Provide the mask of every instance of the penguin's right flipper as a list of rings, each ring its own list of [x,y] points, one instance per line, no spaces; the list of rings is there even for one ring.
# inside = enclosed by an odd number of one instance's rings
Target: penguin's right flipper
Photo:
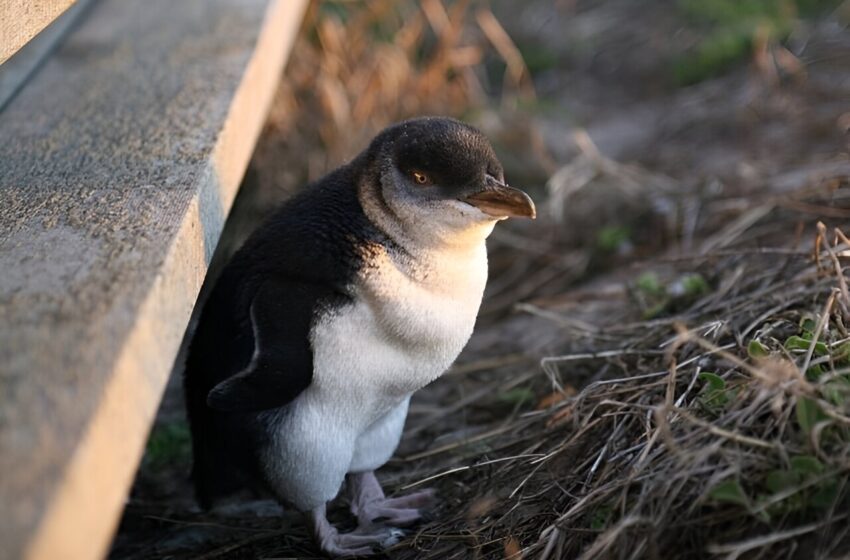
[[[317,303],[329,291],[319,285],[278,279],[269,279],[261,286],[251,302],[250,315],[254,338],[254,354],[248,366],[240,372],[217,384],[207,395],[207,403],[211,408],[223,411],[258,411],[280,407],[290,402],[310,385],[313,371],[313,356],[309,340],[309,335]]]

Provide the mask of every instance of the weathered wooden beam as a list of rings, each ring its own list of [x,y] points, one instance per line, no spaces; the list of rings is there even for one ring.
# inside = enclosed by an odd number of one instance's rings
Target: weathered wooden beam
[[[2,64],[58,17],[73,4],[76,0],[0,0],[0,64]]]
[[[102,557],[112,534],[210,258],[260,130],[307,1],[303,0],[148,0],[144,2],[100,1],[0,115],[0,544],[0,558],[76,559]]]

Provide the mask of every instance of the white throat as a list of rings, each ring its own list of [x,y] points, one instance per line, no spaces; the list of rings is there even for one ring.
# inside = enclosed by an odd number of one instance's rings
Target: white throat
[[[358,197],[367,218],[389,236],[392,241],[401,247],[418,261],[427,261],[453,254],[467,257],[481,248],[498,220],[463,202],[448,200],[432,206],[412,204],[393,196],[392,191],[393,185],[380,184],[381,193],[373,192],[374,186],[365,184],[358,187]],[[375,199],[383,196],[384,203]],[[400,182],[400,176],[392,179]]]

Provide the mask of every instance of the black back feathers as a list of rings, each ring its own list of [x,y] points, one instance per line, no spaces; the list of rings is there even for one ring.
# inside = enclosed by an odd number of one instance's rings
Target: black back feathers
[[[340,168],[283,205],[269,220],[254,233],[223,270],[203,308],[189,349],[184,376],[185,395],[193,443],[193,474],[198,502],[206,508],[216,499],[246,485],[241,474],[256,468],[256,455],[264,443],[256,439],[263,431],[258,411],[283,406],[298,396],[312,382],[313,356],[308,334],[318,313],[350,302],[347,288],[363,261],[356,243],[377,239],[381,236],[367,220],[357,200],[356,184],[366,168],[351,165]]]

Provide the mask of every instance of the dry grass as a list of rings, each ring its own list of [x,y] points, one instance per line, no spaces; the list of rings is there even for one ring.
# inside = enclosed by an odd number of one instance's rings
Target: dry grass
[[[848,329],[846,278],[850,244],[840,229],[824,227],[794,235],[801,215],[782,208],[803,205],[809,210],[850,216],[846,177],[745,206],[735,220],[713,209],[734,206],[732,199],[705,201],[707,212],[727,225],[717,230],[710,219],[693,236],[703,249],[651,261],[642,265],[667,276],[654,286],[639,280],[612,302],[609,289],[581,294],[581,304],[569,300],[573,290],[524,304],[522,308],[549,322],[555,338],[579,340],[585,351],[546,356],[540,362],[548,384],[533,367],[517,368],[522,356],[484,363],[489,378],[463,407],[494,410],[489,422],[477,422],[475,434],[410,457],[398,467],[407,488],[451,477],[453,485],[438,486],[446,493],[463,496],[445,508],[443,521],[426,526],[415,536],[416,551],[397,550],[397,558],[465,558],[471,552],[482,557],[573,558],[836,558],[850,551],[847,520],[850,504],[850,336]],[[538,406],[520,406],[504,417],[498,399],[516,386],[530,387]],[[706,282],[692,283],[692,293],[682,293],[680,280],[697,274]],[[539,267],[546,245],[538,243],[536,254],[519,253]],[[645,303],[664,290],[662,308]],[[634,173],[605,161],[614,175]],[[574,317],[581,306],[593,322]],[[462,375],[477,368],[474,362],[460,367]],[[507,292],[526,293],[522,283]],[[420,431],[414,423],[408,437]]]
[[[470,108],[488,104],[480,70],[485,59],[502,59],[507,67],[502,91],[505,101],[533,98],[534,94],[528,73],[517,48],[489,9],[465,0],[445,4],[440,0],[425,0],[420,3],[377,0],[364,3],[335,2],[311,3],[293,56],[273,108],[265,140],[260,146],[260,156],[274,157],[285,137],[293,137],[305,144],[307,180],[315,179],[359,151],[382,128],[401,119],[422,114],[448,114],[460,116]],[[264,161],[257,167],[276,167]]]

